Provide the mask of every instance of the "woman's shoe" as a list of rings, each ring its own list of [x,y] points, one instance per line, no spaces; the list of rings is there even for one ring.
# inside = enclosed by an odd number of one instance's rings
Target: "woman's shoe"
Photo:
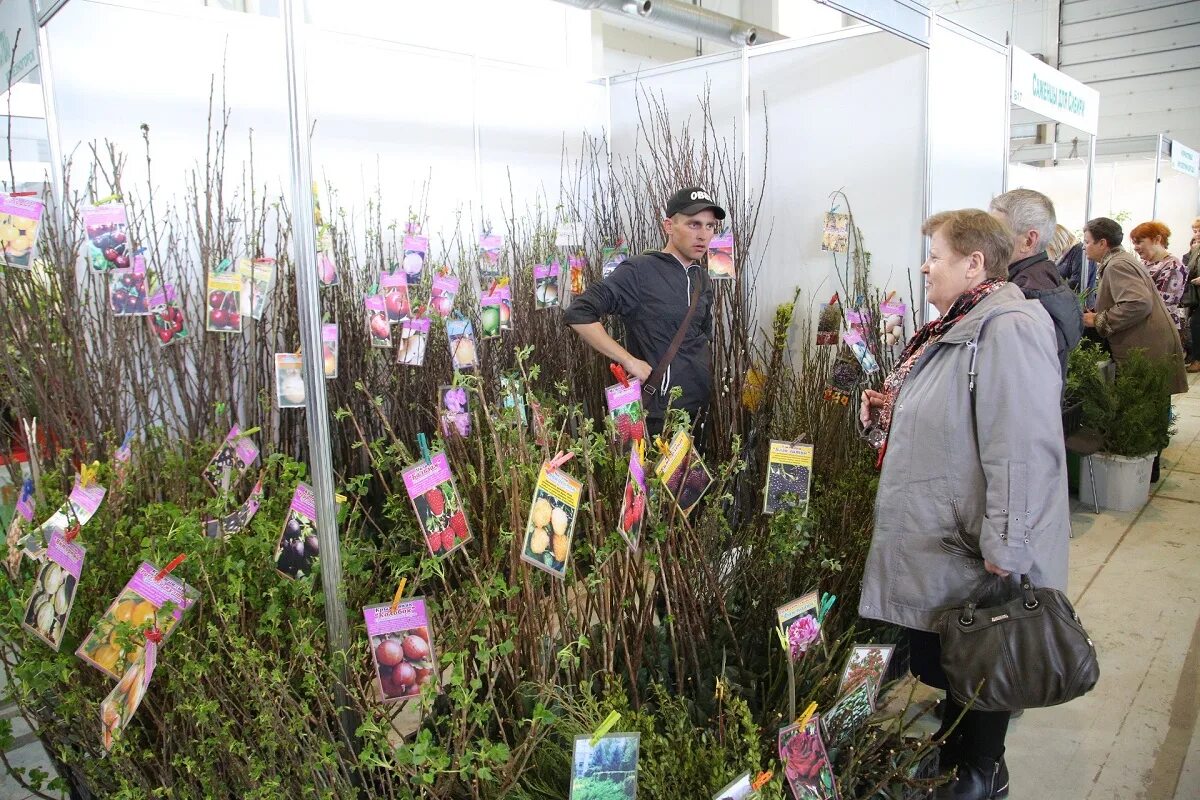
[[[1003,756],[998,761],[982,757],[975,757],[964,761],[958,765],[958,774],[951,782],[940,787],[935,796],[935,800],[1002,800],[1009,795],[1009,775]]]

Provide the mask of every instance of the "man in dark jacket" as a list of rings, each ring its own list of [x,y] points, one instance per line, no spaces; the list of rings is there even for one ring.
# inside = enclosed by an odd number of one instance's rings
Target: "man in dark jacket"
[[[1039,300],[1055,324],[1059,361],[1065,381],[1068,355],[1078,344],[1083,334],[1083,318],[1079,300],[1069,286],[1064,283],[1057,266],[1047,255],[1045,247],[1055,233],[1056,219],[1052,201],[1042,193],[1027,189],[1013,189],[994,198],[990,206],[990,214],[1008,225],[1014,234],[1014,246],[1007,279],[1021,288],[1026,298]]]
[[[662,370],[652,395],[643,394],[647,415],[647,426],[651,436],[661,432],[671,387],[680,386],[683,395],[673,406],[688,411],[694,421],[708,406],[711,389],[710,341],[712,329],[712,286],[701,262],[726,213],[703,188],[690,186],[675,193],[666,204],[663,229],[667,242],[661,251],[650,251],[622,262],[607,278],[572,300],[563,320],[594,350],[623,366],[630,375],[645,383],[665,356],[690,307],[694,290],[699,287],[698,303],[676,356]],[[613,313],[621,318],[625,327],[624,347],[611,337],[600,320]]]

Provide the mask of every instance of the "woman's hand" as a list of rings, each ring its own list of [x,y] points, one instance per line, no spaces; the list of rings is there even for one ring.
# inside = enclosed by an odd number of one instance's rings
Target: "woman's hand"
[[[883,406],[884,400],[884,394],[875,390],[867,389],[863,391],[860,407],[860,421],[865,429],[876,421],[877,417],[877,410]]]
[[[1095,326],[1096,312],[1085,312],[1083,315],[1083,323],[1086,328],[1094,328]]]
[[[1004,578],[1009,577],[1011,573],[1008,571],[1002,569],[986,559],[984,561],[985,570],[989,573]]]

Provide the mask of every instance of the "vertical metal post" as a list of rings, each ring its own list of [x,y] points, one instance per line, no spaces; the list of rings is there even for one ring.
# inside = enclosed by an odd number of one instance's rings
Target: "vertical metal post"
[[[28,35],[36,35],[38,65],[44,108],[44,114],[50,157],[50,212],[56,215],[57,223],[61,231],[63,222],[62,212],[63,170],[63,153],[58,127],[48,33],[45,23],[49,21],[48,17],[45,22],[39,23],[36,31],[31,31]]]
[[[306,400],[306,418],[309,441],[309,464],[315,497],[322,583],[328,640],[331,653],[345,652],[349,645],[348,621],[344,601],[334,490],[326,390],[322,358],[321,319],[315,246],[316,240],[314,217],[304,34],[296,22],[296,0],[281,0],[285,44],[291,156],[293,245],[296,270],[297,300]],[[351,745],[356,727],[346,701],[344,665],[334,698],[342,712],[343,734]]]
[[[1158,209],[1159,187],[1161,172],[1161,158],[1163,142],[1163,134],[1159,133],[1156,138],[1155,159],[1155,170],[1152,207],[1152,219],[1158,219]]]
[[[1011,137],[1012,81],[1013,46],[1011,42],[1011,37],[1007,37],[1008,39],[1006,52],[1004,114],[1005,148],[1002,178],[1002,191],[1009,191],[1009,165],[1011,158]]]
[[[1085,224],[1093,218],[1094,179],[1095,157],[1097,138],[1095,134],[1089,134],[1088,155],[1086,174],[1085,213]],[[1094,288],[1090,277],[1090,270],[1088,266],[1088,260],[1085,254],[1083,260],[1080,283],[1087,290]]]

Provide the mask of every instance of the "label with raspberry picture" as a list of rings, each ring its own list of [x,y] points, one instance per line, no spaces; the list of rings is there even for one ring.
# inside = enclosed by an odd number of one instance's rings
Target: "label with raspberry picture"
[[[450,317],[453,311],[455,299],[460,287],[460,279],[447,275],[438,275],[432,280],[430,294],[430,304],[435,312],[444,318]]]
[[[570,552],[574,526],[582,496],[583,485],[560,468],[550,472],[543,463],[535,488],[524,537],[521,559],[561,580],[565,578]]]
[[[478,264],[481,278],[489,278],[500,277],[502,270],[502,261],[503,237],[496,235],[484,234],[479,237],[479,257]]]
[[[507,285],[496,287],[490,291],[485,291],[480,298],[480,334],[482,339],[487,339],[499,336],[502,331],[512,330],[512,315],[511,288]]]
[[[461,499],[456,489],[445,452],[432,454],[427,464],[423,459],[402,471],[402,478],[430,553],[436,557],[443,557],[463,546],[473,538]]]
[[[183,312],[177,303],[177,292],[175,284],[164,284],[161,289],[151,294],[149,302],[152,311],[148,321],[152,331],[163,347],[176,343],[186,338],[189,334]]]
[[[305,408],[306,398],[303,370],[302,355],[295,353],[275,353],[274,357],[275,365],[275,377],[278,408]]]
[[[388,319],[385,298],[381,295],[369,295],[364,297],[364,306],[368,332],[372,347],[385,348],[392,348],[391,324]]]
[[[235,484],[245,470],[258,459],[259,449],[250,438],[241,436],[240,426],[234,424],[222,444],[205,468],[203,475],[213,489],[219,493],[227,492]]]
[[[102,272],[112,269],[123,269],[131,266],[131,244],[129,240],[127,213],[125,207],[120,202],[82,208],[80,213],[87,237],[88,261],[92,270]]]
[[[635,378],[630,378],[628,387],[619,383],[605,388],[605,394],[609,417],[614,427],[614,437],[619,447],[623,448],[632,441],[643,441],[646,437],[644,408],[641,400],[642,388],[641,382]]]
[[[648,503],[648,490],[646,481],[644,451],[641,446],[635,445],[631,450],[629,465],[629,475],[626,482],[619,517],[619,531],[632,551],[637,549]]]
[[[383,299],[389,323],[396,323],[408,317],[411,311],[411,306],[409,292],[409,286],[404,273],[399,270],[393,273],[384,271],[379,275],[379,292]]]
[[[209,332],[230,333],[240,333],[242,329],[242,316],[240,312],[241,279],[237,274],[223,269],[209,273],[207,288],[207,324],[206,328]],[[222,269],[228,265],[227,260],[222,263]]]
[[[260,320],[269,296],[269,292],[273,283],[276,265],[275,260],[270,258],[238,258],[236,270],[241,280],[240,313],[253,319]]]
[[[478,354],[473,325],[469,319],[449,319],[446,324],[453,369],[460,371],[474,370],[478,365]]]
[[[672,439],[667,452],[655,466],[655,474],[663,483],[668,493],[682,512],[686,515],[695,507],[704,493],[711,487],[713,480],[710,472],[694,449],[692,438],[686,431],[678,431]]]
[[[408,366],[422,366],[424,361],[431,327],[431,319],[424,317],[405,319],[400,325],[400,340],[397,350],[396,363]]]
[[[295,489],[286,520],[274,552],[274,561],[277,572],[288,578],[297,579],[311,574],[319,553],[319,544],[315,527],[316,518],[315,497],[312,487],[300,481]]]
[[[372,657],[376,672],[376,684],[383,702],[390,703],[418,696],[426,685],[432,686],[435,692],[440,692],[440,678],[431,627],[425,597],[413,597],[400,600],[393,612],[390,603],[364,607],[364,616]]]
[[[559,306],[559,288],[558,284],[561,268],[559,263],[556,261],[550,264],[539,264],[534,266],[533,271],[535,282],[535,309],[545,309]]]
[[[420,235],[405,235],[402,244],[403,248],[402,273],[408,284],[420,284],[426,263],[429,247],[428,237]]]
[[[36,254],[38,233],[45,204],[33,197],[17,197],[10,194],[0,193],[0,260],[0,266],[31,270]]]
[[[811,483],[811,474],[814,450],[813,445],[777,440],[770,441],[763,509],[763,513],[774,513],[782,508],[807,507]]]

